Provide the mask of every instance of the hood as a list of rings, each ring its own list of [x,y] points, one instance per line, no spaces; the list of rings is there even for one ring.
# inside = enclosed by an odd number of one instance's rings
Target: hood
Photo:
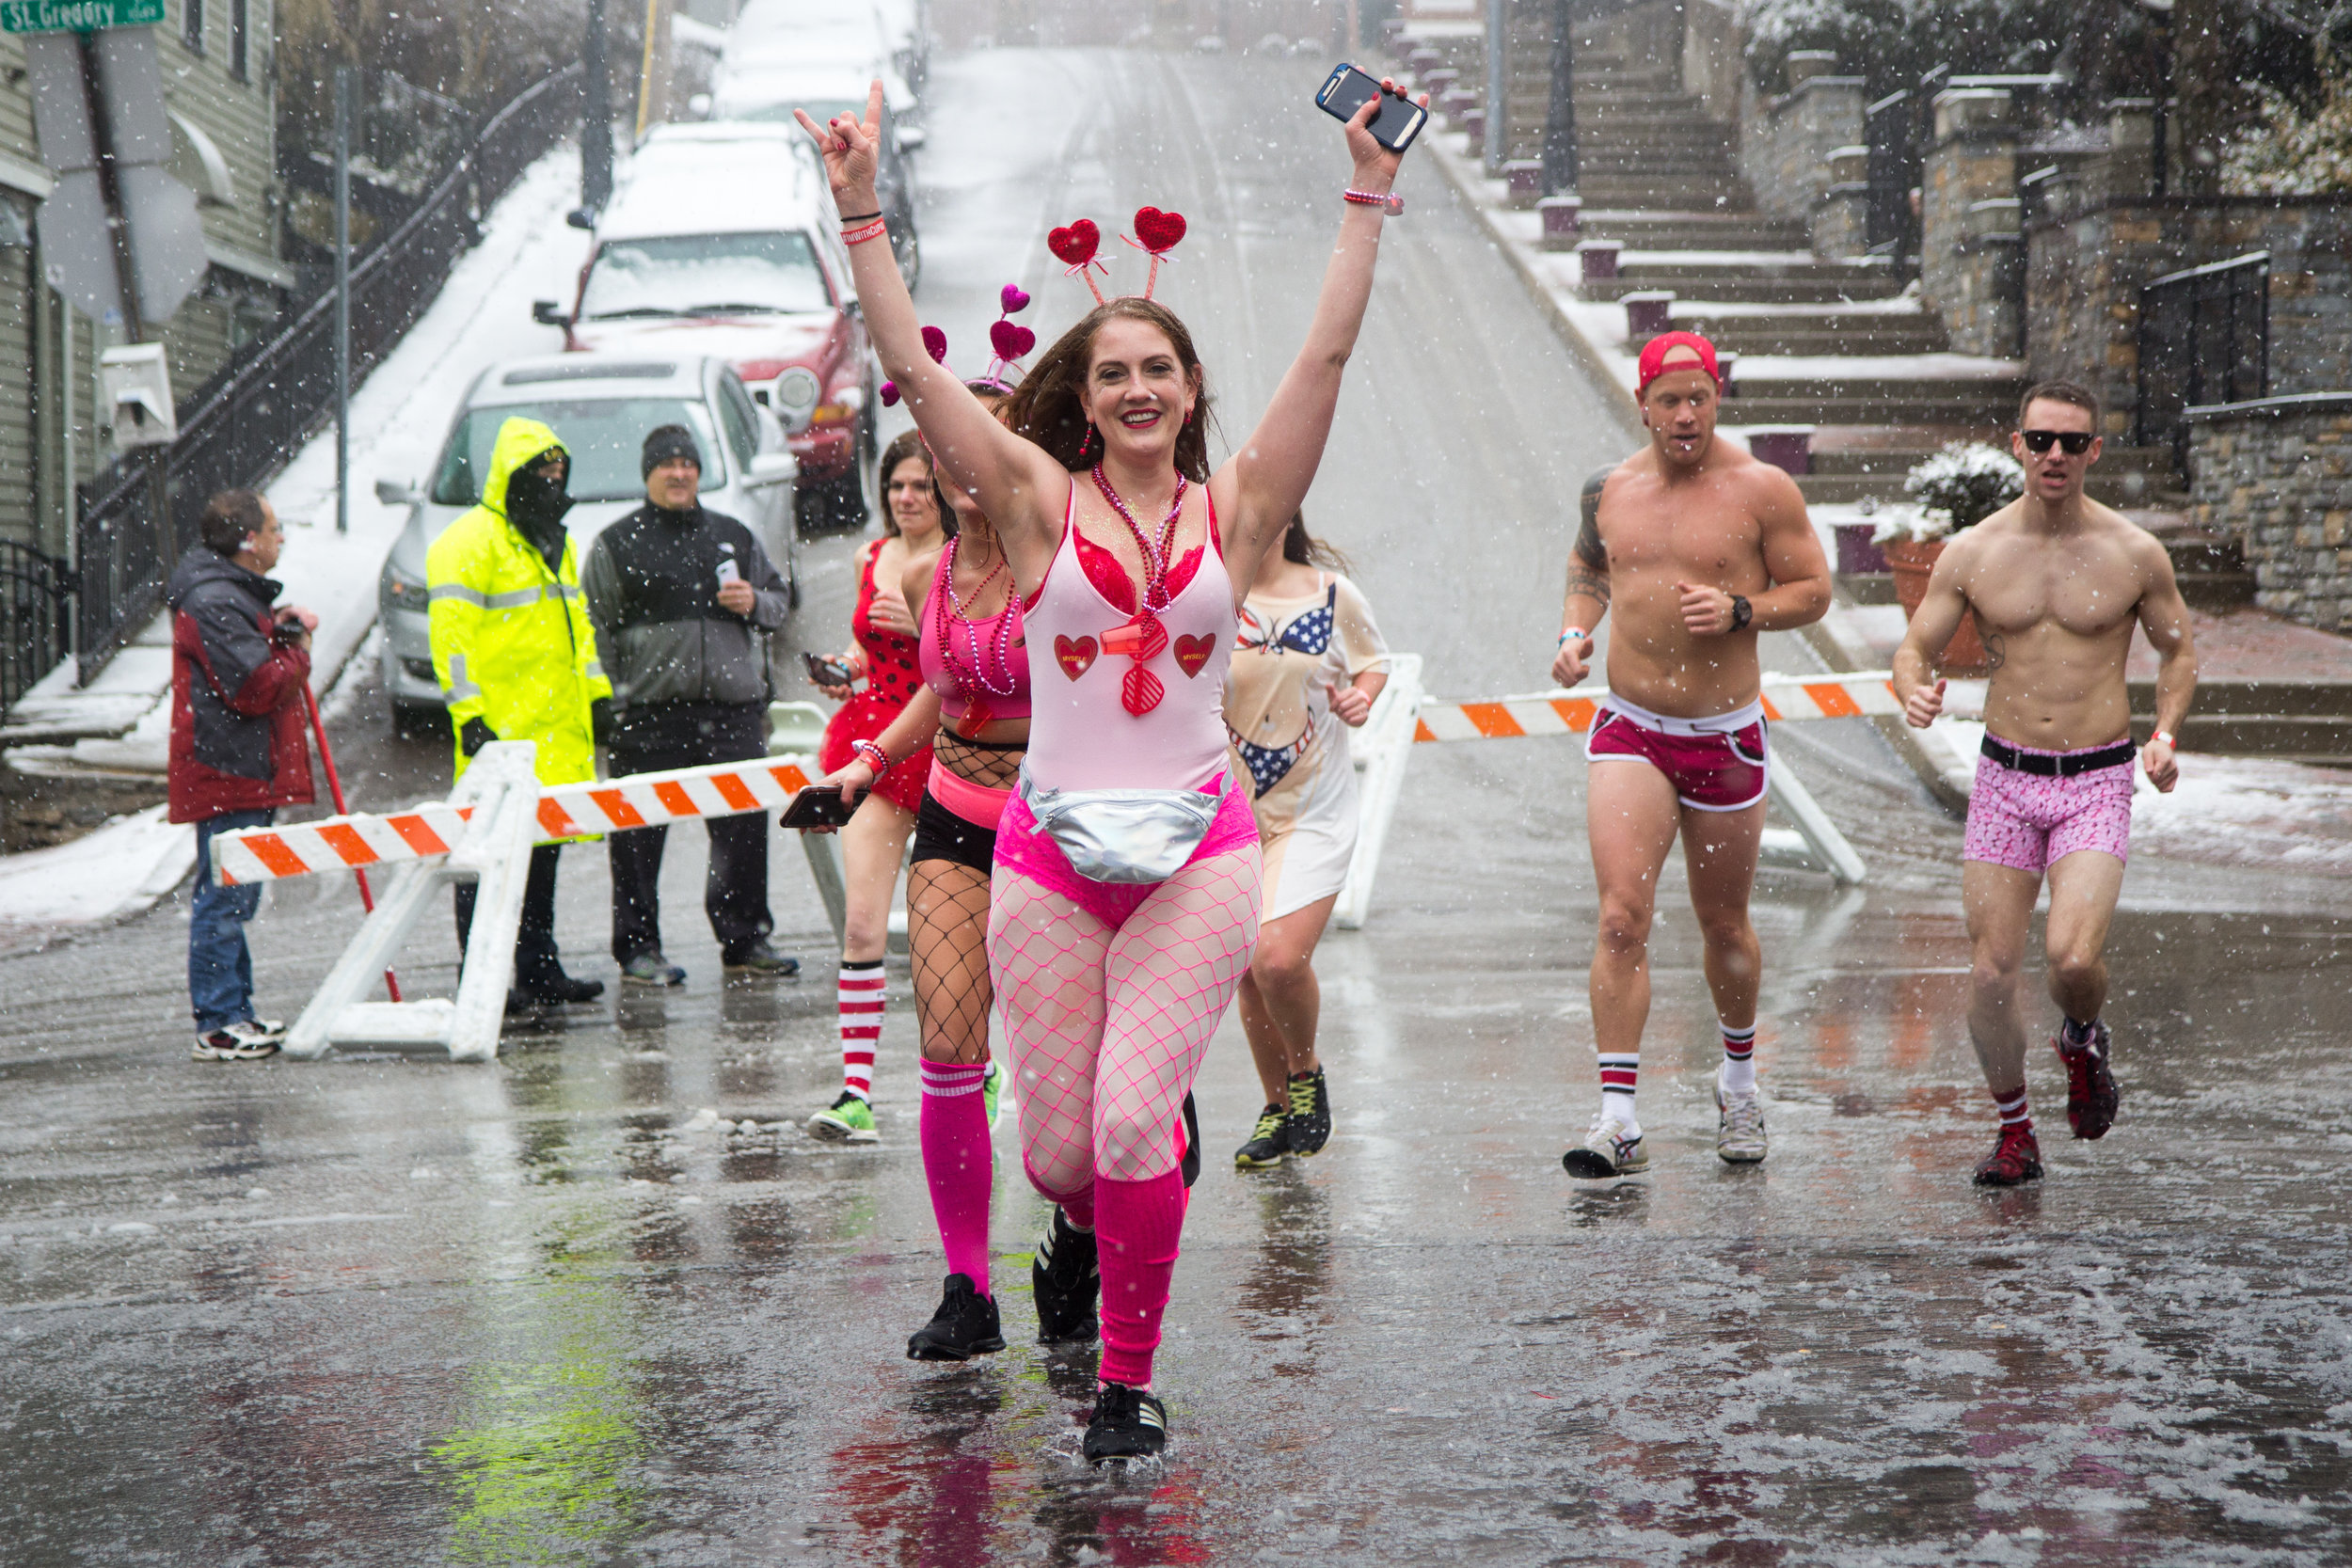
[[[680,319],[633,319],[579,322],[572,328],[574,341],[585,350],[671,355],[707,354],[723,358],[739,372],[747,364],[797,360],[814,363],[824,355],[835,329],[836,313],[829,311],[786,316],[706,317]]]
[[[282,583],[251,571],[200,543],[187,550],[174,569],[167,590],[167,606],[176,611],[191,593],[205,583],[226,582],[251,595],[259,609],[267,609],[282,591]]]
[[[506,492],[512,474],[551,449],[568,451],[552,428],[537,420],[516,417],[508,419],[501,425],[482,490],[482,505],[503,517],[506,514]]]

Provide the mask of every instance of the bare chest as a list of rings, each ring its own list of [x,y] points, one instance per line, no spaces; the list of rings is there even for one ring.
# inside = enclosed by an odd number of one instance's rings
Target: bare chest
[[[1657,498],[1645,497],[1605,510],[1597,523],[1613,574],[1661,575],[1716,583],[1754,574],[1761,561],[1761,529],[1751,514],[1726,494],[1710,490],[1687,497]]]
[[[1963,578],[1962,588],[1980,622],[1990,629],[2012,636],[2048,626],[2074,637],[2097,639],[2129,625],[2143,594],[2138,571],[2123,550],[2093,542],[2010,540],[1979,552]]]

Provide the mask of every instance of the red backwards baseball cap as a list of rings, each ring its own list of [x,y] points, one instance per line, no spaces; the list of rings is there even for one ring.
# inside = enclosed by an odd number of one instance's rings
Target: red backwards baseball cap
[[[1647,387],[1661,374],[1683,370],[1701,369],[1720,386],[1721,378],[1715,347],[1704,337],[1692,331],[1678,330],[1659,335],[1648,341],[1639,355],[1637,397],[1646,392]]]

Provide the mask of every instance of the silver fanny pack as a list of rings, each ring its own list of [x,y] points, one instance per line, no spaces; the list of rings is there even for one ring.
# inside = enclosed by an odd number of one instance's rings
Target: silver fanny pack
[[[1223,804],[1223,795],[1193,790],[1120,789],[1054,790],[1034,785],[1025,767],[1019,776],[1016,789],[1042,832],[1051,837],[1078,874],[1106,883],[1139,884],[1162,881],[1183,867],[1202,841]]]

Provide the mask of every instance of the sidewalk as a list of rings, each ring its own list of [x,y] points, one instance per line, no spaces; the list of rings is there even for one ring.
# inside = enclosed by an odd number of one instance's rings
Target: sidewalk
[[[537,162],[485,217],[481,243],[460,259],[437,301],[353,395],[350,531],[335,532],[334,433],[331,426],[310,441],[266,492],[286,527],[285,553],[273,576],[286,585],[282,602],[306,605],[322,618],[312,647],[314,689],[332,688],[374,625],[380,566],[408,511],[380,504],[373,492],[376,477],[415,480],[434,458],[465,388],[485,366],[498,359],[560,349],[561,332],[531,321],[531,300],[565,293],[580,263],[588,237],[564,224],[564,214],[578,202],[578,149],[565,143]],[[159,613],[87,688],[74,688],[71,661],[45,676],[18,703],[0,736],[8,767],[35,776],[150,780],[160,791],[169,736],[170,618]],[[193,863],[193,830],[163,823],[158,808],[117,820],[71,844],[0,860],[0,949],[38,938],[46,929],[136,913],[177,884]]]

